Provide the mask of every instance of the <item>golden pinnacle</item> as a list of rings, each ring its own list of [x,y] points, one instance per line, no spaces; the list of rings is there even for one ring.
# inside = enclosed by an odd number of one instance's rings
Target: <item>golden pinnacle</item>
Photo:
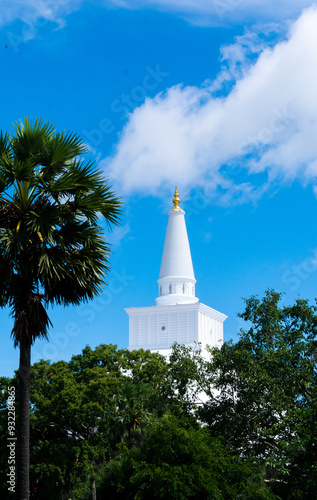
[[[180,204],[180,200],[179,195],[177,190],[177,186],[175,189],[174,197],[173,200],[172,200],[174,204],[173,209],[180,209],[179,204]]]

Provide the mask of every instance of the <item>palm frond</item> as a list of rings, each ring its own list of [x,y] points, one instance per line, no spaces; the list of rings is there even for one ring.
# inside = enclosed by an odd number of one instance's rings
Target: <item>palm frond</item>
[[[30,209],[26,214],[24,219],[27,228],[30,234],[39,234],[40,232],[42,238],[46,245],[54,245],[56,240],[55,241],[55,236],[56,230],[55,225],[59,223],[59,211],[58,207],[48,202],[43,205],[44,206],[39,206],[39,204],[33,204]]]
[[[87,149],[82,140],[75,134],[62,132],[61,134],[57,134],[50,138],[45,144],[42,155],[39,159],[39,163],[43,166],[43,177],[47,182],[50,180],[55,179],[62,173],[69,168],[70,163],[73,162],[76,157],[86,152]]]
[[[67,147],[68,160],[73,160],[77,156],[86,153],[88,149],[81,138],[78,135],[71,132],[66,132],[64,131],[60,134],[56,134],[56,141],[57,141]]]
[[[11,160],[12,156],[10,144],[10,140],[9,135],[1,130],[0,133],[0,168]]]
[[[37,336],[46,336],[50,323],[45,308],[45,304],[76,304],[92,299],[102,291],[109,268],[110,249],[105,242],[99,219],[104,217],[109,227],[118,224],[122,208],[121,202],[112,191],[102,173],[90,162],[77,158],[86,151],[86,146],[76,134],[69,132],[57,133],[53,125],[40,119],[32,120],[27,118],[15,124],[15,134],[11,136],[0,132],[0,273],[2,280],[0,287],[0,308],[9,303],[15,323],[12,332],[16,345],[23,339],[31,344]]]
[[[3,153],[8,153],[10,150],[9,134],[5,133],[1,128],[0,133],[0,157],[1,157]]]
[[[36,164],[45,149],[45,145],[51,138],[55,131],[54,126],[48,122],[43,124],[43,120],[36,119],[32,120],[25,117],[24,122],[20,121],[14,125],[15,131],[15,136],[12,137],[10,142],[12,151],[16,160],[19,161],[33,160]]]
[[[56,303],[65,305],[70,304],[78,304],[94,297],[99,294],[106,283],[104,279],[109,270],[108,263],[110,252],[109,248],[102,242],[95,239],[95,246],[89,247],[84,247],[79,250],[75,249],[67,252],[66,257],[63,251],[54,249],[54,257],[55,261],[63,262],[65,267],[63,274],[60,269],[51,268],[49,272],[41,274],[41,284],[44,290],[45,299],[52,304]],[[43,265],[48,265],[48,262],[43,261]],[[48,255],[51,256],[51,250]]]

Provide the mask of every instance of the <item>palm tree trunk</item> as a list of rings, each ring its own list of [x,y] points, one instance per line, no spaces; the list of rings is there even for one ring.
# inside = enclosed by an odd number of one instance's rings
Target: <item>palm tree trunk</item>
[[[16,499],[19,500],[29,500],[30,496],[29,487],[29,451],[30,429],[29,425],[30,415],[29,409],[30,391],[30,353],[31,349],[30,344],[27,340],[20,340],[20,354],[19,377],[19,406],[17,432],[17,476]]]

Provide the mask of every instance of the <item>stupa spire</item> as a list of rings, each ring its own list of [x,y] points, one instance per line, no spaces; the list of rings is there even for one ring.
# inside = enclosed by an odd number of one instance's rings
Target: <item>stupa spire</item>
[[[180,200],[179,195],[177,190],[177,186],[176,186],[173,200],[172,200],[174,204],[173,209],[173,210],[178,209],[180,209],[179,204],[180,204]]]
[[[129,316],[129,350],[144,348],[168,356],[172,353],[172,347],[175,342],[189,347],[193,347],[200,343],[203,356],[210,357],[207,347],[221,347],[223,340],[223,323],[226,318],[225,315],[199,302],[195,295],[195,279],[185,221],[185,212],[180,207],[179,195],[176,186],[172,207],[168,213],[168,222],[158,283],[159,287],[159,295],[156,299],[156,306],[138,307],[132,307],[125,309]]]
[[[167,227],[159,278],[158,282],[159,286],[159,296],[156,300],[157,305],[167,305],[199,302],[195,295],[195,279],[188,237],[185,220],[185,212],[179,207],[180,201],[179,195],[176,187],[173,200],[174,207],[168,212],[169,218]]]

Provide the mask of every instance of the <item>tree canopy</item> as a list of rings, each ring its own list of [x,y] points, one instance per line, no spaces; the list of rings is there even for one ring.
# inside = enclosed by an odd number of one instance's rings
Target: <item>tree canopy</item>
[[[301,500],[314,498],[317,484],[316,437],[316,307],[299,298],[293,306],[281,305],[282,295],[269,290],[262,299],[255,297],[246,300],[245,310],[241,315],[247,326],[236,343],[228,342],[219,349],[211,350],[209,359],[202,357],[198,350],[176,345],[169,360],[149,351],[118,350],[115,346],[102,345],[93,350],[88,346],[68,362],[62,361],[52,363],[42,360],[31,367],[31,484],[37,498],[53,499],[62,498],[85,499],[96,485],[98,499],[197,499],[264,499]],[[1,395],[0,428],[6,428],[6,389],[18,381],[1,378]],[[6,446],[5,434],[0,436],[1,448]],[[206,397],[198,398],[203,390]]]
[[[275,497],[265,483],[263,471],[257,464],[250,460],[242,460],[236,456],[223,444],[219,438],[212,438],[207,429],[201,428],[194,419],[166,414],[161,418],[146,426],[141,445],[130,448],[123,444],[119,445],[117,456],[106,466],[104,483],[100,490],[100,498],[129,500],[164,499],[178,500],[197,499],[205,500],[214,499],[221,500],[229,498],[236,499],[241,498],[250,499],[274,499]]]
[[[206,423],[214,436],[222,436],[228,446],[240,455],[247,457],[257,457],[265,465],[267,481],[271,483],[273,490],[283,498],[313,498],[317,480],[317,464],[315,452],[317,444],[314,429],[316,418],[316,383],[317,307],[309,305],[307,300],[297,299],[293,306],[280,306],[282,295],[270,289],[262,300],[254,296],[246,300],[246,309],[240,316],[247,322],[249,328],[240,332],[240,340],[236,343],[231,342],[225,343],[221,350],[212,350],[212,358],[205,366],[205,380],[204,389],[209,397],[207,404],[198,410],[198,414],[202,421]]]

